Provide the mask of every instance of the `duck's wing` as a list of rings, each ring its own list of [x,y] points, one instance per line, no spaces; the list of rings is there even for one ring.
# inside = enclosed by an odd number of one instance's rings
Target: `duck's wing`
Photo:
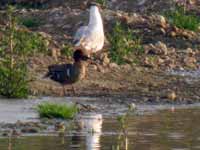
[[[73,65],[71,64],[62,64],[60,65],[52,65],[48,67],[48,71],[49,70],[45,77],[49,77],[51,79],[55,81],[61,82],[65,82],[67,80],[71,78],[71,74],[73,67]]]

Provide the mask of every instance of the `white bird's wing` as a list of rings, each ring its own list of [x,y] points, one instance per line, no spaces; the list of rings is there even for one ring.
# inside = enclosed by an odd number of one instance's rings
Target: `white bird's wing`
[[[76,46],[78,42],[79,43],[80,40],[84,37],[88,27],[86,26],[81,26],[77,31],[74,37],[73,43],[74,42]]]
[[[91,51],[95,52],[99,50],[103,47],[104,39],[104,34],[102,33],[98,30],[91,30],[86,27],[87,28],[83,28],[85,29],[81,31],[83,32],[76,32],[78,33],[76,37],[76,41],[77,41],[75,45],[75,46],[80,47],[82,47],[87,50],[93,50]],[[80,33],[82,34],[79,34]]]

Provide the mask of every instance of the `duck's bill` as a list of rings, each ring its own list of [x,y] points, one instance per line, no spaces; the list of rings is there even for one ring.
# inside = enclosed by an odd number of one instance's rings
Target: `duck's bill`
[[[82,56],[82,60],[87,61],[87,60],[91,60],[93,59],[88,56]]]

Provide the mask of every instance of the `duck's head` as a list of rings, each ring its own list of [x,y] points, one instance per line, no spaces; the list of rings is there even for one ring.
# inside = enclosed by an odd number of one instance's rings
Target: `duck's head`
[[[90,59],[88,56],[84,55],[83,51],[78,49],[78,50],[75,51],[73,55],[73,58],[75,62],[82,61],[86,61]]]

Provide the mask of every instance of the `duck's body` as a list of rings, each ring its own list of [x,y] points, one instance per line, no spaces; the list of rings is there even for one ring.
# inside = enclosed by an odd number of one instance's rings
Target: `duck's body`
[[[66,64],[52,65],[48,67],[49,72],[48,72],[47,76],[52,80],[60,83],[61,84],[65,85],[66,84],[72,84],[84,78],[86,70],[85,72],[85,65],[83,64],[74,62],[76,63],[72,64]]]
[[[65,85],[69,84],[73,85],[72,84],[84,78],[86,74],[86,68],[87,62],[88,57],[83,55],[82,51],[78,50],[74,52],[74,61],[76,61],[72,64],[58,64],[52,65],[48,67],[48,71],[45,77],[49,77],[50,79],[63,85],[63,89]]]
[[[78,29],[74,37],[75,49],[79,48],[81,49],[87,54],[95,53],[102,49],[104,45],[104,35],[103,22],[101,16],[101,15],[97,6],[93,5],[90,8],[90,15],[89,22],[88,26],[83,26]]]

